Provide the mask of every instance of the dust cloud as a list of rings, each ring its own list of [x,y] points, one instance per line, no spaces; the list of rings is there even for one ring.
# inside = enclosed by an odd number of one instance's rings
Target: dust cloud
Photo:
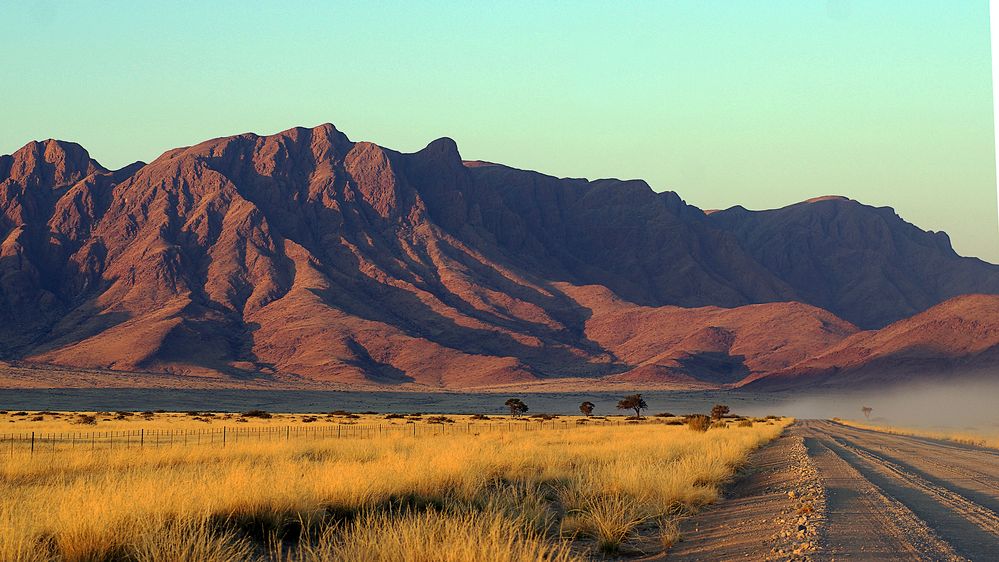
[[[999,436],[999,381],[994,375],[991,380],[982,378],[934,383],[909,383],[888,387],[867,388],[863,390],[797,397],[780,404],[777,408],[783,414],[803,418],[840,418],[858,420],[866,420],[860,408],[867,406],[872,408],[870,419],[872,423],[906,427],[980,432]]]

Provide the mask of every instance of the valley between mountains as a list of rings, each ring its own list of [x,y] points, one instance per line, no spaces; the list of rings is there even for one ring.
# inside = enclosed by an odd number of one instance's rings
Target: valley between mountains
[[[423,390],[510,388],[747,388],[767,390],[882,383],[925,377],[985,376],[999,364],[999,266],[956,255],[946,234],[924,231],[885,209],[838,197],[822,197],[775,210],[750,211],[740,207],[705,213],[671,192],[656,193],[644,181],[562,179],[487,162],[462,160],[455,142],[442,138],[411,155],[351,139],[328,124],[265,136],[243,134],[170,150],[152,162],[107,171],[78,144],[53,140],[32,143],[0,159],[0,351],[0,386],[71,386],[76,376],[95,386],[125,386],[153,380],[184,387],[384,388]]]

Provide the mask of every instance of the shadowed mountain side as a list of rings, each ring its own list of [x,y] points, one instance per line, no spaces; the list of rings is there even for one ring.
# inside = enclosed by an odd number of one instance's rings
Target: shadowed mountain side
[[[671,192],[655,193],[642,181],[561,179],[484,162],[463,162],[453,141],[439,138],[417,153],[403,154],[366,142],[353,142],[329,123],[312,129],[296,128],[265,137],[247,133],[168,151],[152,162],[108,172],[79,145],[54,141],[30,144],[0,161],[0,353],[4,358],[90,368],[172,373],[212,380],[307,380],[317,384],[456,389],[571,379],[654,384],[680,381],[693,386],[726,386],[795,368],[857,336],[853,318],[868,326],[909,315],[963,290],[999,291],[997,267],[955,256],[944,235],[921,232],[889,211],[832,199],[760,214],[731,209],[706,215]],[[932,351],[950,358],[950,348]]]
[[[826,309],[867,329],[877,328],[920,312],[955,296],[974,293],[999,294],[999,267],[974,258],[962,258],[955,253],[946,234],[942,232],[926,232],[904,221],[889,207],[874,208],[842,197],[822,197],[775,210],[751,211],[738,207],[710,214],[711,222],[735,235],[741,244],[756,260],[788,285],[795,287],[801,300]]]

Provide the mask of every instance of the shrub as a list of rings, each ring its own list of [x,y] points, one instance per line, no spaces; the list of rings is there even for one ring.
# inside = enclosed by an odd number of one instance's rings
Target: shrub
[[[723,421],[714,421],[716,422],[711,422],[710,427],[712,429],[725,429],[729,426]]]
[[[44,416],[40,415],[36,415],[36,416],[30,418],[29,421],[42,421],[44,420]]]
[[[335,410],[331,412],[329,412],[328,416],[346,416],[351,415],[350,412],[343,410]]]
[[[653,414],[652,418],[653,417],[663,418],[670,417],[675,417],[674,414],[667,412],[663,412],[661,413]]]
[[[432,416],[425,419],[426,423],[435,424],[455,423],[454,420],[445,416]]]
[[[748,419],[743,419],[736,423],[737,427],[753,427],[753,421]]]
[[[93,415],[81,414],[76,417],[75,423],[82,425],[96,425],[98,419]]]
[[[303,417],[301,421],[304,423],[311,423],[315,422],[319,419],[318,418],[314,416],[305,416],[307,417]]]
[[[709,416],[698,414],[687,416],[686,423],[689,430],[701,432],[706,432],[711,424]]]
[[[384,416],[384,419],[402,419],[405,417],[401,414],[393,413],[389,413]]]
[[[473,414],[475,415],[471,415],[469,419],[474,420],[487,420],[491,419],[488,416],[480,414]]]
[[[261,410],[256,409],[243,412],[241,415],[242,418],[254,418],[267,419],[272,418],[272,414],[268,412]]]
[[[19,411],[11,414],[9,415],[14,416],[27,416],[28,414],[27,412],[23,411]]]

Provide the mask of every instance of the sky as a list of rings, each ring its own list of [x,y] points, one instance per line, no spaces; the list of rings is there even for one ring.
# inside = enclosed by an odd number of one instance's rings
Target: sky
[[[0,45],[6,77],[0,85],[0,154],[10,153],[31,140],[54,138],[79,142],[104,166],[119,167],[136,160],[150,161],[167,149],[249,131],[261,134],[331,122],[349,136],[409,153],[444,135],[455,139],[464,158],[488,160],[559,176],[641,178],[658,191],[673,190],[699,208],[775,208],[820,195],[843,195],[875,206],[889,206],[922,229],[948,231],[958,253],[999,263],[988,9],[987,0],[661,0],[650,2],[283,2],[105,2],[4,0],[0,5]]]

